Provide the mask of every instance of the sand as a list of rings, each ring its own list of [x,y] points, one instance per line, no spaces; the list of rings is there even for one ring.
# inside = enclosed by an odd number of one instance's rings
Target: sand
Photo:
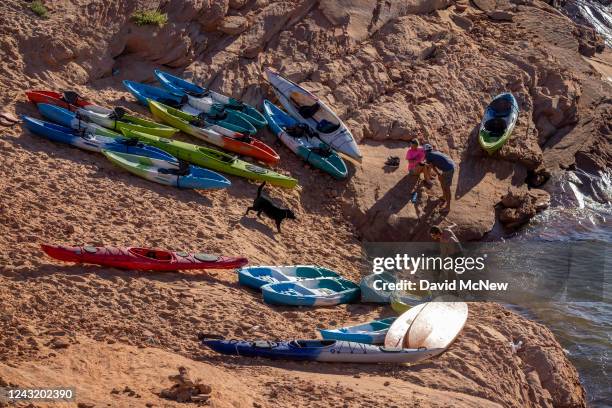
[[[152,80],[153,68],[167,69],[212,84],[217,89],[256,104],[274,96],[261,77],[262,68],[270,65],[314,90],[341,114],[358,138],[364,157],[363,163],[350,162],[350,179],[338,182],[307,165],[281,145],[266,131],[260,136],[283,157],[277,170],[300,179],[300,189],[265,188],[276,201],[295,210],[298,220],[285,222],[279,235],[272,220],[243,215],[255,196],[257,184],[233,177],[228,191],[206,192],[182,191],[145,181],[114,167],[101,156],[52,143],[12,125],[0,129],[0,382],[22,386],[77,385],[77,401],[65,406],[180,406],[157,396],[181,365],[212,388],[209,405],[254,407],[281,406],[443,406],[582,407],[586,400],[576,372],[549,330],[495,304],[470,304],[470,316],[462,334],[445,354],[415,367],[297,363],[221,357],[199,347],[197,335],[200,331],[235,338],[317,338],[317,330],[394,315],[390,308],[356,304],[315,310],[265,306],[259,293],[239,286],[234,271],[208,271],[204,274],[128,272],[92,266],[68,265],[46,258],[39,248],[40,243],[149,246],[247,256],[252,264],[318,263],[357,281],[362,260],[361,240],[424,240],[430,224],[456,222],[462,239],[480,239],[498,224],[495,206],[510,187],[526,192],[525,180],[530,173],[568,168],[578,163],[601,169],[610,163],[605,135],[610,112],[609,83],[577,51],[586,40],[572,22],[544,3],[498,4],[513,13],[513,22],[493,21],[477,8],[465,3],[403,1],[388,7],[367,0],[342,6],[327,1],[173,1],[161,7],[170,17],[164,28],[137,27],[126,17],[146,3],[126,0],[114,2],[70,0],[48,2],[49,20],[37,18],[21,1],[9,0],[0,5],[0,40],[4,57],[0,62],[0,101],[7,113],[38,115],[22,91],[33,88],[73,89],[102,106],[120,106],[147,115],[121,86],[121,79]],[[438,185],[423,193],[418,207],[407,204],[410,181],[404,177],[404,164],[395,172],[382,166],[388,155],[404,156],[406,141],[416,135],[451,155],[460,166],[453,210],[446,216],[437,210]],[[473,134],[488,98],[508,86],[518,95],[524,112],[512,142],[495,158],[484,157]],[[509,343],[523,340],[524,350],[513,355]],[[140,399],[121,391],[128,386]],[[543,19],[555,20],[549,27],[540,24]],[[177,138],[199,143],[186,135]]]

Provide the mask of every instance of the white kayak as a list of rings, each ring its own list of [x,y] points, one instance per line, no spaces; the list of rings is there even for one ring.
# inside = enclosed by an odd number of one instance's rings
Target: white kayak
[[[466,302],[440,301],[433,301],[414,306],[396,319],[389,329],[385,338],[385,347],[425,348],[429,349],[444,350],[449,347],[462,330],[467,320],[468,314],[468,307]]]
[[[276,72],[270,68],[266,68],[265,73],[269,82],[272,86],[277,97],[287,112],[299,121],[307,124],[319,133],[319,137],[333,149],[355,159],[360,160],[362,156],[352,134],[348,128],[338,116],[322,101],[310,92],[293,82],[281,76]]]

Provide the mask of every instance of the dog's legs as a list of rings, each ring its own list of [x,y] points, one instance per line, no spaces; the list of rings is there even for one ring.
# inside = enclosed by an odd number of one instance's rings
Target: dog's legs
[[[261,218],[261,215],[262,211],[261,210],[257,212],[257,217],[260,218]]]
[[[281,224],[282,220],[277,220],[276,223],[278,232],[281,233]]]

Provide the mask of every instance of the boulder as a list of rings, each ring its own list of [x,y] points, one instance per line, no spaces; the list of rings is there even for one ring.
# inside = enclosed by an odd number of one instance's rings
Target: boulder
[[[222,32],[229,35],[236,35],[240,34],[245,31],[248,27],[248,21],[245,17],[239,16],[226,16],[219,25],[217,29]]]
[[[500,21],[512,21],[514,17],[514,14],[508,11],[500,10],[492,10],[487,13],[487,15],[491,20]]]

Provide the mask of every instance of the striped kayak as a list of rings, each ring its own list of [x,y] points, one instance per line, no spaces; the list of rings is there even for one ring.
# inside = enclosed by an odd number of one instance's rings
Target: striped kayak
[[[173,92],[187,96],[190,105],[204,111],[212,104],[220,104],[224,109],[239,112],[246,119],[258,129],[265,127],[267,123],[265,117],[255,108],[238,100],[199,86],[191,82],[163,71],[155,70],[155,75],[163,87]]]
[[[359,297],[359,287],[354,283],[348,280],[341,278],[321,278],[290,282],[283,282],[267,284],[261,287],[264,301],[269,304],[300,306],[331,306],[356,301]]]
[[[185,162],[179,163],[176,159],[168,160],[160,159],[147,154],[138,154],[120,153],[103,149],[102,153],[114,164],[142,178],[165,185],[188,189],[215,189],[226,188],[230,186],[231,182],[221,175],[213,171],[192,165],[189,165]]]
[[[165,89],[156,87],[141,83],[126,80],[122,83],[136,98],[143,105],[150,108],[149,101],[154,101],[184,112],[194,117],[203,123],[210,126],[215,125],[223,129],[231,135],[236,132],[244,134],[254,134],[258,131],[251,123],[238,112],[225,110],[219,105],[215,105],[211,104],[206,111],[189,105],[187,96],[183,95],[177,95]],[[214,130],[222,132],[218,128]]]
[[[166,152],[157,148],[135,140],[129,140],[125,138],[113,138],[99,135],[85,129],[77,130],[66,127],[27,116],[22,116],[25,127],[33,133],[55,142],[64,143],[85,150],[95,152],[101,152],[105,150],[122,153],[137,154],[147,154],[159,159],[168,160],[175,160],[175,158]]]
[[[128,130],[123,130],[124,135],[129,138],[137,138],[145,143],[159,148],[169,153],[178,158],[202,167],[253,180],[261,181],[265,181],[271,184],[287,188],[294,188],[297,184],[297,180],[295,179],[249,163],[238,159],[234,156],[209,148],[176,140],[168,139]]]
[[[120,131],[123,129],[129,129],[165,137],[170,137],[175,134],[178,130],[158,123],[129,114],[122,108],[116,108],[113,110],[99,106],[85,100],[73,92],[64,92],[64,94],[50,91],[30,91],[26,93],[29,99],[36,104],[43,103],[55,105],[68,109],[74,112],[78,112],[81,118],[94,122],[99,125],[109,129]]]
[[[437,349],[413,349],[391,348],[360,343],[334,340],[304,340],[282,341],[251,341],[210,339],[204,338],[202,344],[221,354],[289,360],[349,363],[415,363],[439,354],[441,351]]]
[[[62,107],[55,105],[43,103],[38,103],[37,107],[42,116],[47,119],[60,125],[76,130],[81,130],[98,135],[114,138],[124,138],[123,135],[82,118],[80,114],[71,111]]]
[[[362,156],[351,132],[338,116],[326,105],[318,98],[310,92],[293,82],[281,76],[276,72],[270,68],[266,68],[265,73],[277,97],[287,112],[300,122],[308,124],[311,128],[316,130],[319,134],[321,139],[335,150],[360,161]]]
[[[389,299],[391,307],[394,311],[400,314],[405,312],[415,306],[431,300],[432,297],[430,291],[424,292],[393,291]]]
[[[42,250],[49,256],[55,259],[67,262],[91,264],[124,269],[135,270],[173,271],[182,270],[213,269],[231,269],[242,266],[249,262],[245,257],[232,257],[220,256],[203,253],[192,253],[181,251],[170,251],[151,248],[125,247],[61,246],[42,244]]]
[[[479,136],[479,142],[482,148],[490,154],[494,153],[502,147],[508,140],[515,126],[518,117],[519,109],[517,101],[511,93],[504,93],[495,97],[485,110],[485,113],[480,125]]]
[[[389,303],[391,295],[395,291],[388,289],[383,289],[383,284],[392,284],[397,282],[396,278],[390,273],[383,272],[379,274],[371,274],[363,277],[360,283],[361,295],[361,302],[382,303]]]
[[[340,275],[336,272],[326,268],[313,265],[295,265],[293,266],[254,266],[242,268],[237,270],[238,274],[239,283],[256,289],[260,289],[264,285],[271,283],[286,282],[291,282],[308,279],[314,279],[327,277],[336,278],[340,278]]]
[[[368,323],[344,327],[337,329],[320,329],[319,331],[324,340],[339,340],[370,344],[383,344],[387,333],[391,324],[395,321],[396,317],[392,317],[384,319],[375,320]]]
[[[229,151],[252,157],[267,163],[274,164],[278,163],[280,159],[279,155],[270,147],[260,140],[248,135],[231,131],[230,132],[217,125],[208,125],[200,121],[198,117],[189,114],[158,102],[150,101],[149,107],[154,117],[179,129],[186,133]]]
[[[347,178],[348,172],[346,165],[340,156],[335,152],[324,142],[318,138],[318,134],[310,129],[307,124],[301,124],[296,120],[267,100],[264,100],[264,114],[273,133],[293,152],[301,158],[313,166],[330,174],[337,179]]]

